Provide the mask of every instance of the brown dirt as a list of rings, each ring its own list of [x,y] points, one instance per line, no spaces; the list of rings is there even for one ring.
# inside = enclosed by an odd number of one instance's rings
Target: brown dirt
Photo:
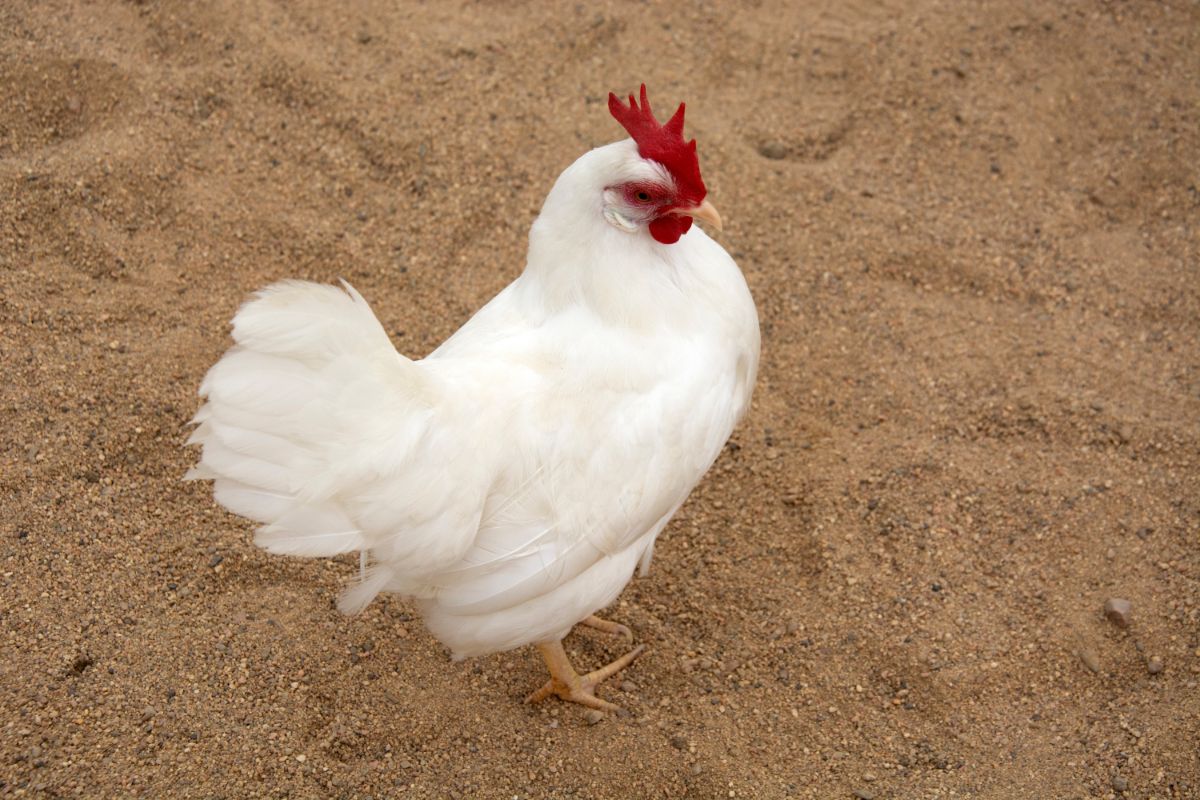
[[[0,637],[0,795],[19,797],[742,797],[1009,798],[1200,797],[1200,9],[1185,2],[832,2],[707,5],[316,2],[108,3],[11,1],[0,6],[0,411]],[[586,148],[617,138],[602,98],[646,80],[662,108],[685,98],[713,199],[729,222],[722,239],[744,268],[762,313],[765,358],[752,414],[659,544],[653,576],[633,581],[610,616],[632,626],[651,651],[604,694],[633,712],[590,725],[574,706],[520,704],[543,670],[530,649],[455,664],[394,597],[346,620],[331,605],[354,564],[272,558],[250,545],[250,525],[213,507],[207,487],[178,480],[195,456],[181,447],[201,376],[228,345],[227,321],[247,293],[277,278],[350,279],[372,301],[402,351],[425,354],[521,269],[526,230],[556,174]],[[580,665],[597,665],[620,647],[592,630],[567,641]],[[1107,622],[1101,607],[1113,595],[1133,601],[1130,628]]]

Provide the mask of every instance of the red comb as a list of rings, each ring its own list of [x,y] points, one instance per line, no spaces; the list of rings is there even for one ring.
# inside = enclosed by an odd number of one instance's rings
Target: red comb
[[[663,125],[654,117],[647,97],[646,86],[642,84],[640,90],[640,106],[631,94],[628,108],[611,92],[609,96],[609,108],[612,115],[625,129],[637,144],[639,154],[644,158],[661,163],[672,174],[683,198],[697,205],[702,202],[706,194],[706,188],[701,178],[694,139],[685,143],[682,134],[686,104],[681,103],[674,115]]]

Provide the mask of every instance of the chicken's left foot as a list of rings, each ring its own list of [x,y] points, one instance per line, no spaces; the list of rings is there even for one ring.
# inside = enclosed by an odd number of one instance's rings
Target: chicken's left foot
[[[549,643],[536,645],[543,657],[551,674],[551,679],[525,699],[526,704],[538,702],[554,694],[561,699],[604,711],[620,711],[618,706],[595,696],[595,688],[602,682],[633,662],[645,650],[644,645],[640,645],[625,655],[605,666],[582,676],[576,673],[560,642]]]

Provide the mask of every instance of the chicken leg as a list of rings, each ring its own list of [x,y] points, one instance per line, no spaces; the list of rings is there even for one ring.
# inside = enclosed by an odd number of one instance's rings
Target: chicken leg
[[[582,676],[575,671],[568,658],[560,640],[552,643],[540,643],[536,645],[543,657],[551,674],[549,681],[525,699],[525,703],[536,703],[554,694],[564,700],[604,711],[619,711],[619,707],[595,696],[595,687],[634,661],[644,651],[644,645],[639,645],[630,652],[607,665]]]

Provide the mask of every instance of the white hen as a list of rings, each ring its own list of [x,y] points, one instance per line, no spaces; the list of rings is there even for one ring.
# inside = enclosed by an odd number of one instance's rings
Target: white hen
[[[358,611],[384,590],[413,598],[432,633],[461,658],[538,643],[553,677],[531,700],[554,694],[601,709],[614,707],[594,695],[595,684],[633,660],[641,648],[601,670],[579,677],[566,660],[560,641],[580,621],[615,632],[629,629],[590,616],[616,599],[639,563],[648,566],[655,539],[714,460],[749,402],[760,352],[757,313],[743,277],[729,255],[700,229],[691,229],[692,216],[720,225],[700,177],[694,142],[682,140],[683,105],[665,126],[654,121],[642,86],[640,107],[631,95],[628,107],[610,95],[610,110],[633,137],[586,153],[560,175],[531,230],[526,270],[428,358],[414,362],[397,353],[364,299],[353,288],[284,281],[263,290],[233,318],[234,345],[209,372],[200,388],[203,404],[191,442],[202,444],[202,460],[189,476],[215,480],[214,498],[229,510],[263,523],[254,541],[274,553],[316,557],[360,551],[369,567],[338,604],[347,613]]]

